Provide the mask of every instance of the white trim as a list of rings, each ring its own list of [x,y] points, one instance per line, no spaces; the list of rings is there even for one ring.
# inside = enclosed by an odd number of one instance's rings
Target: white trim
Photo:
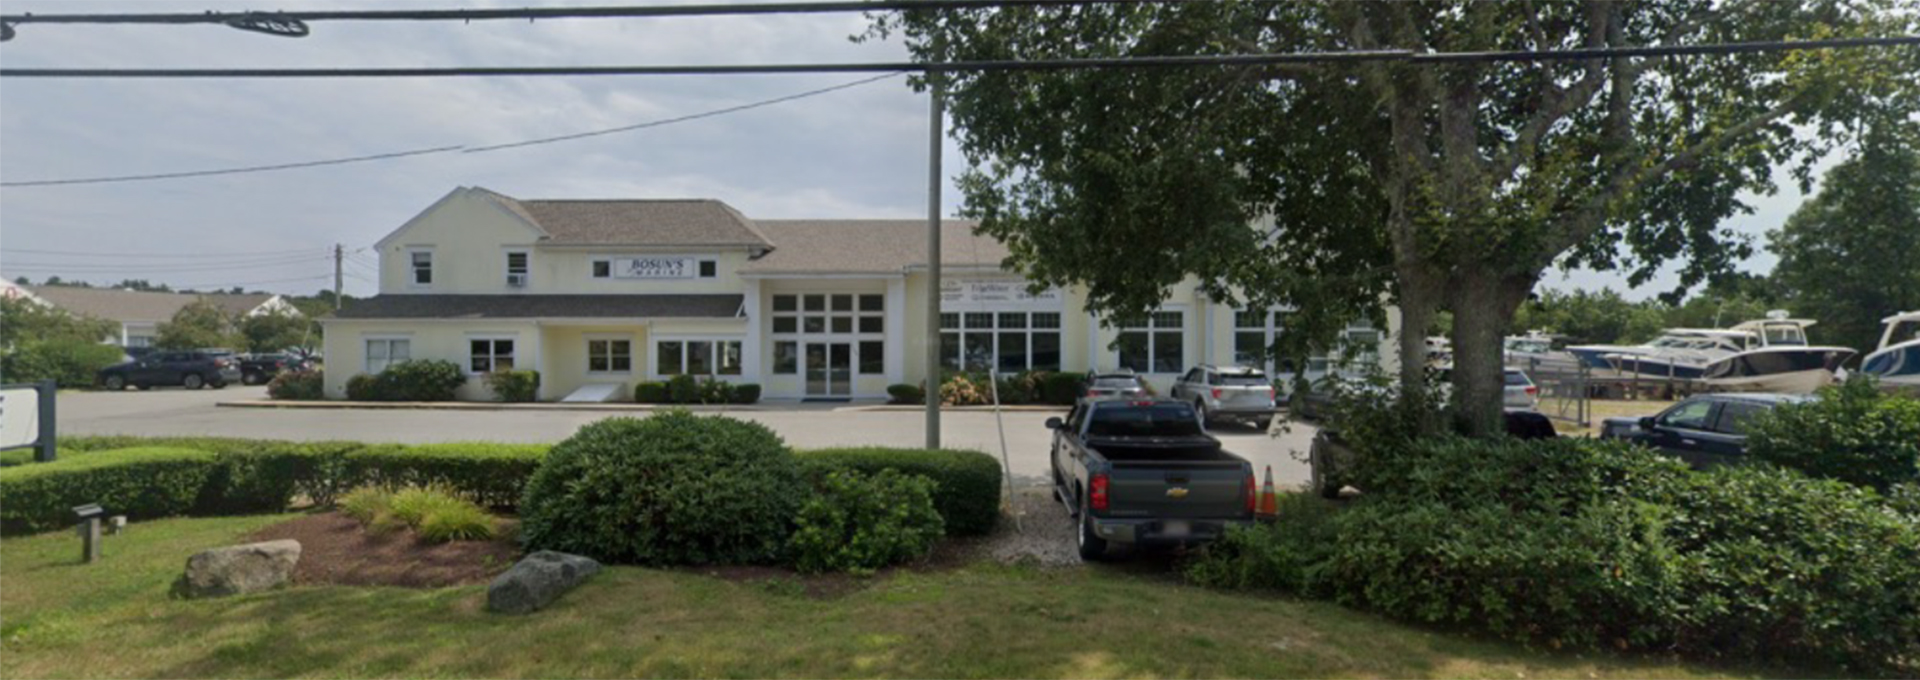
[[[510,246],[502,245],[501,250],[502,277],[501,286],[509,290],[527,290],[532,288],[531,274],[534,266],[532,259],[532,250],[524,246]],[[513,275],[511,263],[511,259],[514,254],[520,254],[525,256],[525,271],[521,274],[525,278],[522,286],[513,286],[510,282]]]
[[[769,339],[770,323],[763,312],[763,294],[760,281],[756,280],[743,281],[745,290],[742,302],[741,314],[747,321],[744,336],[742,368],[743,374],[757,377],[762,374],[762,354],[768,350],[766,344]]]
[[[897,384],[905,382],[906,346],[906,280],[902,278],[888,282],[884,300],[885,319],[884,323],[885,359],[885,374],[888,384]]]
[[[747,365],[746,349],[748,343],[745,335],[700,333],[660,334],[649,334],[646,341],[651,345],[647,349],[648,378],[654,380],[666,379],[679,375],[692,375],[696,378],[709,377],[719,380],[750,380],[758,378],[746,371]],[[665,374],[660,372],[661,357],[657,345],[662,342],[682,342],[681,367],[685,371],[686,343],[699,342],[738,342],[741,346],[741,374],[724,374],[716,372],[709,374],[691,374],[687,373]],[[719,356],[717,352],[712,356],[717,363]]]
[[[369,347],[371,343],[380,342],[387,344],[386,366],[382,366],[382,370],[393,365],[392,343],[396,341],[407,341],[409,349],[407,360],[412,360],[411,341],[413,336],[409,333],[371,333],[361,335],[359,339],[361,354],[361,372],[368,374],[374,374],[380,372],[373,369],[370,364],[370,354]]]
[[[473,359],[472,346],[472,341],[496,341],[505,340],[513,342],[513,351],[511,355],[514,369],[522,369],[521,360],[523,353],[523,345],[520,341],[518,331],[505,332],[501,331],[469,331],[464,333],[465,346],[464,348],[466,361],[461,367],[463,374],[473,377],[483,376],[485,372],[476,372],[472,370]],[[497,355],[489,355],[490,362],[497,359]]]
[[[403,288],[416,291],[431,290],[440,282],[439,260],[435,255],[435,247],[431,245],[408,245],[403,248],[404,261],[403,266]],[[414,259],[415,253],[424,253],[429,256],[427,269],[430,281],[424,284],[418,283],[417,269]]]

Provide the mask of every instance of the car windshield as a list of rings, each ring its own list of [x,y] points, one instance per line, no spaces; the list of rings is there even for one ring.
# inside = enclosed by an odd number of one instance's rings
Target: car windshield
[[[1524,373],[1517,371],[1507,371],[1505,374],[1505,384],[1509,386],[1523,386],[1531,384],[1530,381]]]
[[[1186,403],[1169,402],[1142,406],[1132,405],[1110,408],[1098,408],[1093,411],[1087,434],[1094,437],[1111,436],[1137,436],[1170,437],[1200,435],[1201,430],[1192,407]]]
[[[1114,389],[1121,389],[1136,388],[1139,386],[1137,377],[1101,377],[1094,380],[1093,387],[1097,388]]]
[[[1267,386],[1269,382],[1266,376],[1258,371],[1238,374],[1219,374],[1217,384],[1229,386]]]

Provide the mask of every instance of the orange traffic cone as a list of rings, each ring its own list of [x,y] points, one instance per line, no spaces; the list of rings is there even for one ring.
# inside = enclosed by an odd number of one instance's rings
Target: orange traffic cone
[[[1265,480],[1260,493],[1256,514],[1257,518],[1264,520],[1271,520],[1277,518],[1277,497],[1272,475],[1271,466],[1267,466],[1265,472]]]

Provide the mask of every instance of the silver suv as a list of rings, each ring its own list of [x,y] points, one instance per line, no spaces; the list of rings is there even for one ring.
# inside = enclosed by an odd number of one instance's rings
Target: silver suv
[[[1190,370],[1172,386],[1171,398],[1194,403],[1203,421],[1210,424],[1229,420],[1243,422],[1264,428],[1268,426],[1276,411],[1276,394],[1274,386],[1266,374],[1259,369],[1241,366],[1201,365]]]

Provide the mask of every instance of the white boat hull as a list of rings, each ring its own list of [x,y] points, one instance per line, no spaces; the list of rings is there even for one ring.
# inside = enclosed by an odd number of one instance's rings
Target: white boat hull
[[[1842,347],[1767,347],[1736,354],[1720,359],[1707,367],[1704,381],[1710,388],[1721,391],[1738,391],[1809,394],[1835,382],[1835,370],[1856,352]]]
[[[1834,372],[1823,369],[1810,370],[1753,376],[1713,379],[1705,380],[1706,384],[1715,391],[1736,392],[1759,392],[1797,394],[1810,394],[1835,382]]]

